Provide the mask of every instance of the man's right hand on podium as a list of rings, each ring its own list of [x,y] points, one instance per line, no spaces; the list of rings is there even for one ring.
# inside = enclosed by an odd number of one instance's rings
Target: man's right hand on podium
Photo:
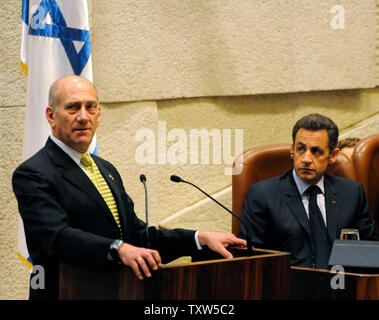
[[[143,279],[142,271],[146,277],[150,278],[152,276],[149,269],[154,270],[158,270],[158,265],[162,263],[159,252],[155,250],[134,246],[127,243],[123,243],[118,250],[119,257],[124,264],[132,268],[138,278],[141,280]],[[199,245],[203,246],[206,245],[212,250],[227,258],[233,258],[233,256],[230,252],[226,250],[226,247],[230,245],[241,246],[246,246],[246,240],[238,238],[233,234],[228,233],[205,231],[199,231],[198,236]]]
[[[123,243],[121,247],[118,249],[118,253],[121,260],[125,265],[131,267],[134,272],[139,279],[143,280],[142,270],[145,276],[149,278],[152,276],[149,267],[153,270],[157,270],[160,263],[161,265],[161,258],[158,251],[150,249],[139,247],[134,246],[127,243]]]

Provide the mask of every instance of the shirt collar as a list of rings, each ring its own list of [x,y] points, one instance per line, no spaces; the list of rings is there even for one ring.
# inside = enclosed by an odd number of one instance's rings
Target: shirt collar
[[[295,169],[293,169],[292,174],[300,195],[303,195],[304,193],[311,185],[302,180],[296,173]],[[323,175],[316,185],[320,188],[321,191],[324,195],[324,175]]]
[[[55,143],[67,154],[79,165],[80,165],[80,161],[83,153],[81,153],[73,149],[68,146],[63,142],[51,134],[50,137],[54,143]]]

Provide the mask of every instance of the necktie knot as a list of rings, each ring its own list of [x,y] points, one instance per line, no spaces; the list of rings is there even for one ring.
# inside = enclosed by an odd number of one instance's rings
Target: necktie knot
[[[316,185],[314,185],[310,186],[307,190],[307,192],[310,197],[314,197],[318,195],[317,194],[321,192],[320,188]]]
[[[89,153],[84,153],[81,158],[80,163],[84,165],[87,168],[92,166],[93,160]]]

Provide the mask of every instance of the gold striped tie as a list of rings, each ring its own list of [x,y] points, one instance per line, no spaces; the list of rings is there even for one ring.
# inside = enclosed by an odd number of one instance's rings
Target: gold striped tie
[[[86,173],[95,186],[103,198],[110,210],[120,230],[121,230],[119,218],[118,209],[115,201],[111,191],[108,185],[103,177],[100,172],[96,164],[92,158],[88,153],[82,155],[80,162],[85,166]]]

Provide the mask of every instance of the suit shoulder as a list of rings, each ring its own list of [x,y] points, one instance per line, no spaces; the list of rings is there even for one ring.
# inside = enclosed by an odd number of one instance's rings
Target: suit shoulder
[[[358,182],[350,179],[334,175],[326,174],[325,173],[325,178],[329,180],[331,182],[335,184],[343,185],[347,185],[356,186],[361,185]]]
[[[39,168],[45,163],[47,163],[47,156],[45,148],[43,148],[39,150],[39,151],[29,158],[23,161],[15,170],[15,172],[18,171],[28,169]]]
[[[250,185],[249,189],[260,188],[258,189],[267,190],[267,189],[271,190],[274,188],[278,187],[279,189],[280,182],[283,177],[283,175],[280,175],[273,177],[257,182]]]
[[[50,177],[50,173],[53,172],[53,166],[47,154],[45,149],[43,148],[35,154],[21,163],[14,171],[11,179],[14,192],[21,187],[25,187],[30,178],[35,179],[42,179],[45,181]]]
[[[337,176],[333,175],[326,174],[325,177],[325,179],[329,181],[331,183],[337,188],[344,189],[348,188],[349,189],[353,189],[362,188],[362,185],[358,182],[350,179]]]

